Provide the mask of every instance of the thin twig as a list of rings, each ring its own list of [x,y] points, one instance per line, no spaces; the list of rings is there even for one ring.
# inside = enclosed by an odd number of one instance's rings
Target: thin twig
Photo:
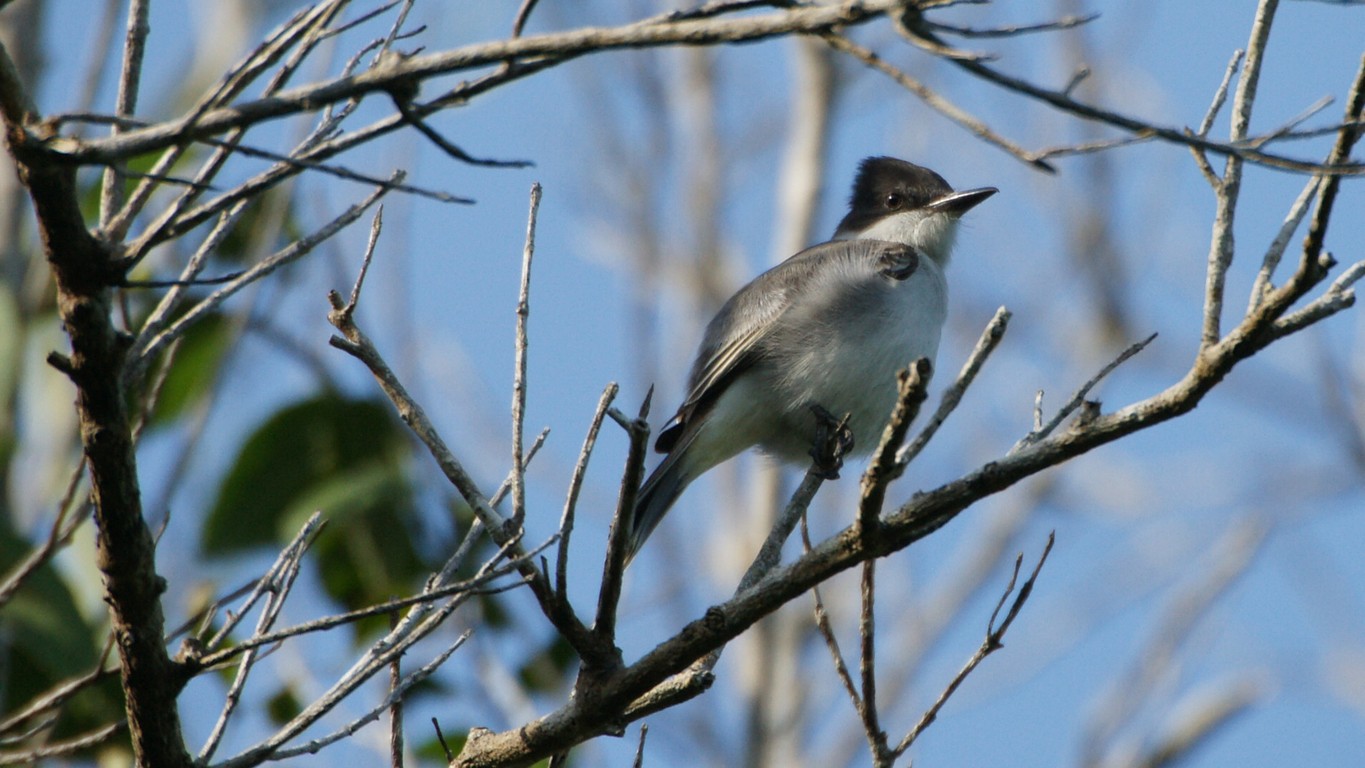
[[[242,127],[311,110],[324,105],[379,92],[387,93],[403,84],[513,60],[554,65],[593,52],[656,46],[737,43],[864,23],[901,6],[903,0],[867,0],[859,4],[800,6],[765,15],[738,18],[654,23],[649,19],[616,27],[591,28],[494,41],[441,52],[405,58],[401,63],[284,91],[268,97],[171,119],[158,125],[109,138],[79,142],[64,138],[51,148],[64,153],[70,162],[105,164]],[[662,14],[653,20],[669,20],[669,14]]]
[[[1234,223],[1236,207],[1239,199],[1244,162],[1240,155],[1230,153],[1227,157],[1221,180],[1215,191],[1217,206],[1209,251],[1205,291],[1203,327],[1200,349],[1205,349],[1217,343],[1221,336],[1221,320],[1227,271],[1234,257]],[[1251,110],[1254,104],[1264,53],[1278,0],[1261,0],[1258,6],[1232,105],[1230,143],[1240,145],[1248,139]]]
[[[634,759],[632,764],[633,768],[643,768],[644,751],[648,730],[648,723],[642,723]]]
[[[1347,97],[1347,104],[1343,126],[1328,157],[1328,164],[1343,162],[1350,157],[1352,149],[1363,133],[1360,122],[1365,113],[1365,54],[1362,54],[1355,77]],[[1313,267],[1318,264],[1331,214],[1341,179],[1339,175],[1333,173],[1319,189],[1313,217],[1303,247],[1301,266]]]
[[[1365,260],[1350,266],[1337,278],[1323,295],[1298,310],[1276,320],[1272,328],[1274,336],[1278,338],[1301,330],[1329,316],[1354,305],[1355,293],[1352,287],[1358,281],[1365,277]]]
[[[395,655],[390,664],[389,706],[390,734],[389,743],[391,768],[404,768],[404,742],[402,718],[403,708],[402,696],[398,694],[403,681],[401,669],[401,656]],[[390,631],[397,627],[399,615],[396,611],[390,614]]]
[[[871,50],[842,35],[829,33],[819,36],[834,50],[847,54],[891,78],[902,87],[914,94],[929,107],[970,132],[973,136],[998,147],[1012,156],[1041,170],[1054,174],[1055,168],[1035,154],[999,135],[984,122],[959,107],[905,72],[886,61]]]
[[[586,474],[587,466],[607,411],[619,391],[619,386],[613,381],[604,389],[594,413],[572,474],[566,500],[559,527],[560,538],[556,560],[555,591],[561,601],[567,602],[567,567],[569,544],[574,524],[577,502]]]
[[[592,640],[588,631],[567,606],[557,600],[547,575],[523,557],[525,553],[519,542],[520,533],[508,527],[504,518],[494,508],[433,426],[422,407],[414,400],[372,343],[354,322],[353,314],[345,311],[346,306],[337,292],[333,291],[327,296],[332,309],[327,318],[343,336],[333,336],[328,343],[359,359],[372,373],[404,422],[425,446],[443,473],[474,512],[493,539],[514,560],[545,615],[573,647],[581,653],[588,653]]]
[[[1270,153],[1247,146],[1247,142],[1219,142],[1192,134],[1188,128],[1161,125],[1123,113],[1079,101],[1064,90],[1046,88],[996,70],[983,62],[966,59],[951,59],[952,63],[996,85],[1049,105],[1065,113],[1118,128],[1140,136],[1156,138],[1169,143],[1189,147],[1224,156],[1233,156],[1258,165],[1309,174],[1329,172],[1355,176],[1365,174],[1365,164],[1354,162],[1331,165]]]
[[[202,271],[210,256],[230,233],[232,226],[248,204],[244,201],[223,212],[182,269],[179,276],[182,281],[192,281]],[[173,313],[179,306],[187,285],[173,286],[160,300],[139,329],[131,345],[131,349],[145,349],[152,338],[163,330],[170,321]],[[132,355],[125,369],[125,380],[129,383],[138,380],[151,360],[152,355]]]
[[[28,556],[14,566],[0,583],[0,608],[4,607],[33,575],[59,551],[70,542],[72,536],[80,525],[88,518],[93,506],[87,499],[81,502],[83,512],[68,520],[72,510],[76,507],[77,492],[85,476],[87,459],[83,456],[69,475],[64,495],[58,504],[56,517],[43,544],[32,550]]]
[[[539,0],[523,0],[514,19],[511,34],[512,38],[520,37],[531,14]],[[643,746],[643,735],[642,740],[641,746]]]
[[[426,587],[419,594],[344,613],[312,620],[267,633],[255,634],[230,647],[194,659],[195,666],[206,669],[219,666],[246,651],[304,635],[326,630],[372,617],[388,614],[412,606],[427,604],[450,597],[466,594],[487,594],[505,589],[486,587],[489,583],[516,571],[518,563],[511,561],[502,565],[488,570],[468,579],[458,582]],[[556,540],[553,536],[543,544],[527,553],[524,559],[532,558]]]
[[[903,444],[910,427],[927,396],[927,391],[933,367],[927,358],[920,358],[898,374],[898,396],[889,420],[881,435],[879,444],[860,482],[860,500],[857,515],[858,530],[865,537],[874,537],[884,503],[886,487],[898,474],[896,456]]]
[[[331,733],[292,748],[272,750],[270,760],[281,761],[316,753],[323,748],[353,735],[362,727],[377,720],[387,710],[406,696],[413,686],[429,677],[457,650],[463,645],[472,632],[467,630],[436,657],[402,679],[382,702]],[[222,763],[222,768],[237,768],[250,762],[236,759]],[[391,654],[395,659],[400,654]]]
[[[528,349],[529,289],[535,242],[535,231],[542,190],[540,183],[533,183],[531,188],[528,218],[522,258],[520,285],[516,313],[515,354],[512,411],[512,488],[513,512],[510,524],[515,528],[522,527],[526,512],[525,503],[523,453],[523,435],[527,390],[526,374]]]
[[[1267,133],[1258,136],[1250,142],[1252,146],[1259,147],[1294,133],[1298,126],[1314,116],[1333,103],[1334,99],[1330,95],[1322,97],[1297,115],[1284,122],[1281,126]]]
[[[388,700],[338,731],[298,748],[283,749],[284,745],[309,728],[367,681],[385,669],[395,657],[400,656],[440,626],[454,611],[468,600],[470,593],[465,592],[455,595],[438,608],[427,602],[418,603],[400,621],[395,629],[373,643],[350,668],[320,696],[269,737],[221,764],[218,768],[247,768],[268,759],[281,759],[316,750],[353,732],[363,724],[378,718],[388,705]],[[520,553],[519,537],[507,540],[480,568],[474,576],[480,577],[495,569],[513,549]],[[399,696],[414,682],[427,676],[463,641],[463,637],[441,657],[406,677],[407,682],[400,687]],[[518,571],[528,567],[527,557],[517,564]],[[339,298],[333,292],[334,306],[339,304]],[[536,573],[532,565],[529,573]]]
[[[241,289],[270,274],[279,268],[304,256],[358,219],[370,207],[387,193],[388,189],[378,188],[360,202],[353,205],[344,212],[308,236],[295,241],[249,268],[239,277],[198,302],[161,331],[135,349],[134,358],[149,358],[155,355],[163,346],[184,333],[191,325],[200,320]],[[396,172],[393,178],[402,179],[402,172]]]
[[[652,386],[646,393],[636,417],[624,425],[630,442],[618,497],[617,507],[608,533],[607,552],[604,564],[593,626],[594,637],[601,648],[614,648],[616,617],[624,571],[628,563],[626,527],[625,523],[634,509],[643,475],[645,459],[650,431],[647,419],[652,402],[653,392]],[[608,414],[616,410],[608,408]]]
[[[149,16],[150,0],[131,0],[129,6],[122,63],[115,106],[115,115],[121,117],[131,117],[136,111],[146,39],[150,33]],[[123,178],[117,167],[110,165],[105,171],[101,187],[99,225],[102,230],[114,215],[122,199]],[[111,128],[111,133],[116,135],[121,129],[116,125]]]
[[[501,168],[525,168],[534,164],[530,160],[503,160],[475,157],[445,138],[427,123],[417,111],[413,109],[410,103],[400,98],[395,97],[394,102],[397,109],[407,123],[416,129],[446,154],[456,160],[473,166]]]
[[[236,96],[301,40],[306,40],[310,29],[315,31],[329,21],[341,9],[339,0],[331,0],[308,9],[301,10],[274,31],[240,62],[225,73],[216,84],[205,93],[184,118],[186,125],[193,126],[206,113],[225,104]],[[224,147],[213,153],[201,165],[195,185],[185,190],[150,228],[155,231],[199,197],[201,190],[217,173],[229,157],[232,149],[244,134],[247,126],[238,126],[228,134]],[[106,237],[114,241],[121,241],[158,186],[154,179],[147,179],[138,185],[123,206],[103,229]],[[159,149],[165,150],[153,165],[150,173],[154,176],[166,174],[187,152],[190,145],[185,142],[175,142]]]
[[[83,735],[22,752],[8,753],[0,753],[0,766],[17,765],[32,765],[41,760],[69,756],[98,745],[126,726],[126,722],[121,720],[95,729]]]
[[[0,722],[0,734],[7,734],[19,725],[41,713],[55,711],[78,693],[99,682],[117,674],[117,668],[107,669],[105,665],[112,650],[114,638],[111,632],[98,659],[89,672],[57,683],[7,714]]]
[[[1003,622],[997,627],[996,620],[1006,601],[1012,593],[1022,564],[1022,554],[1016,559],[1011,577],[988,623],[986,636],[981,645],[916,724],[897,745],[892,752],[894,757],[900,757],[936,718],[939,712],[963,682],[986,657],[1003,646],[1003,638],[1031,594],[1034,585],[1043,565],[1046,561],[1055,540],[1055,532],[1049,534],[1048,540],[1043,552],[1029,577],[1020,588]]]
[[[298,561],[320,528],[323,522],[320,513],[314,512],[304,523],[291,541],[282,549],[280,554],[255,585],[252,591],[235,614],[229,614],[229,618],[219,630],[202,645],[205,650],[212,651],[221,645],[255,604],[271,590],[275,588],[280,575],[288,569],[290,563]]]
[[[1077,27],[1098,19],[1101,14],[1097,12],[1081,16],[1075,15],[1067,15],[1053,21],[1024,25],[1010,25],[984,29],[960,26],[936,22],[926,19],[925,24],[931,29],[967,38],[991,38],[1014,37],[1029,33],[1063,30]]]
[[[781,549],[799,521],[803,519],[810,504],[825,478],[825,474],[813,467],[804,476],[802,482],[778,517],[760,549],[735,588],[734,594],[736,598],[750,593],[781,566]],[[713,682],[712,671],[719,660],[724,648],[723,644],[695,660],[685,669],[658,684],[635,700],[625,709],[624,716],[628,721],[637,719],[688,700],[704,692]]]
[[[1225,70],[1221,81],[1195,135],[1203,140],[1207,138],[1213,126],[1214,121],[1225,103],[1232,79],[1244,55],[1244,50],[1238,49],[1232,55]],[[1220,188],[1222,181],[1209,163],[1206,152],[1202,147],[1191,146],[1190,149],[1202,174],[1215,192]]]
[[[402,30],[414,5],[415,0],[402,0],[402,4],[382,42],[378,45],[370,64],[371,68],[377,67],[381,64],[392,49],[395,42],[405,36]],[[386,7],[390,8],[398,3],[395,2]]]
[[[1011,448],[1010,453],[1014,453],[1026,446],[1035,444],[1050,435],[1063,421],[1084,404],[1090,391],[1121,364],[1140,352],[1156,339],[1158,334],[1154,333],[1146,338],[1129,346],[1080,387],[1047,423],[1038,426],[1022,438]]]
[[[321,514],[315,511],[302,527],[300,532],[286,549],[287,555],[282,554],[279,560],[280,567],[263,590],[268,596],[253,634],[264,634],[272,628],[290,592],[299,571],[311,535],[321,524]],[[259,656],[257,649],[253,648],[242,654],[237,671],[225,696],[223,708],[197,758],[199,764],[207,764],[219,745],[231,718],[239,702],[247,680]]]
[[[1324,180],[1323,176],[1315,176],[1310,178],[1291,206],[1279,230],[1264,254],[1261,266],[1251,291],[1247,310],[1248,314],[1259,306],[1272,286],[1274,273],[1293,235],[1306,215],[1317,192]]]
[[[873,764],[879,767],[888,766],[886,737],[880,726],[876,692],[875,597],[875,574],[876,560],[869,560],[863,564],[860,584],[859,647],[859,662],[862,708],[860,713],[863,726],[873,757]]]
[[[811,591],[814,602],[814,617],[817,630],[830,653],[836,674],[861,720],[863,711],[863,700],[854,682],[835,635],[822,596],[820,586],[815,586]],[[802,516],[801,527],[803,550],[808,555],[812,549],[806,517]]]
[[[1112,149],[1150,142],[1154,137],[1149,134],[1138,134],[1131,136],[1124,136],[1065,145],[1040,149],[1029,153],[1029,158],[1036,160],[1049,160],[1053,158],[1104,152]]]
[[[990,355],[1001,341],[1012,315],[1004,306],[998,308],[984,329],[968,358],[954,381],[942,394],[939,406],[920,432],[910,443],[899,450],[896,458],[897,478],[911,462],[921,452],[948,417],[954,410]]]
[[[377,207],[372,222],[365,250],[362,257],[362,262],[352,289],[349,300],[344,312],[353,313],[358,303],[360,292],[372,261],[379,237],[382,231],[383,214],[384,208],[382,204]]]

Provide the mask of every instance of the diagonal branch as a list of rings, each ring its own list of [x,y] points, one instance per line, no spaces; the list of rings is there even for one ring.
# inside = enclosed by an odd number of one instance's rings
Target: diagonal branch
[[[153,151],[370,94],[405,89],[409,84],[442,75],[510,62],[532,63],[544,60],[557,64],[587,54],[614,50],[680,45],[712,45],[747,42],[795,34],[809,34],[864,23],[902,6],[906,0],[870,0],[860,3],[801,6],[759,16],[670,21],[667,15],[616,27],[580,29],[551,34],[512,38],[402,59],[393,57],[366,72],[287,90],[265,98],[186,115],[154,126],[103,139],[82,140],[68,137],[43,143],[46,149],[58,153],[63,161],[79,164],[108,164]]]

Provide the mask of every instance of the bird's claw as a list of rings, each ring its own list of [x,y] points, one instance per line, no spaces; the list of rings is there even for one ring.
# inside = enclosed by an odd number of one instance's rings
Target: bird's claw
[[[814,463],[811,471],[828,480],[838,479],[843,462],[843,457],[854,447],[854,434],[847,424],[848,414],[839,419],[821,405],[814,404],[810,406],[815,418],[816,424],[814,443],[810,453]]]

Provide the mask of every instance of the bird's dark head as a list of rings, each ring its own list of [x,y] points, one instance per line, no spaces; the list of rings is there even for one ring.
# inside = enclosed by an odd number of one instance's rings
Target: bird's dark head
[[[866,158],[860,165],[849,201],[849,211],[836,230],[835,239],[878,239],[908,244],[945,266],[950,256],[959,216],[998,191],[990,187],[955,192],[940,175],[929,169],[903,160],[884,156]]]

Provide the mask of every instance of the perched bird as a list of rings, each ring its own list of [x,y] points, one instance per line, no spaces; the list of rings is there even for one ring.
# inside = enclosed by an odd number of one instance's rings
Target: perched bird
[[[926,168],[891,157],[871,157],[860,163],[848,208],[832,240],[801,251],[753,280],[728,300],[709,324],[691,371],[688,396],[658,436],[655,449],[667,455],[642,485],[632,514],[627,521],[627,560],[633,557],[689,483],[714,466],[753,446],[785,462],[808,462],[821,422],[847,414],[856,452],[870,453],[891,413],[897,393],[896,374],[918,358],[935,358],[946,313],[947,288],[944,276],[960,216],[998,191],[994,187],[955,192],[940,175]]]

